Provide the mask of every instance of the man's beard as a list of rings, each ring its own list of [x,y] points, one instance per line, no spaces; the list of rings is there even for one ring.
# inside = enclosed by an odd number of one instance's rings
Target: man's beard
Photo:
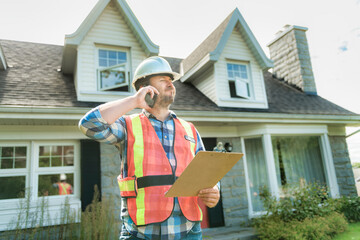
[[[157,98],[157,102],[156,103],[161,107],[169,108],[170,106],[174,101],[175,96],[162,96]]]

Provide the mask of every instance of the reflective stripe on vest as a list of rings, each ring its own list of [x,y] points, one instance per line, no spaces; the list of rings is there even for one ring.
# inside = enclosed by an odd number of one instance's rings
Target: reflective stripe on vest
[[[125,117],[128,137],[127,152],[128,176],[138,178],[150,176],[169,175],[174,175],[168,159],[160,141],[149,119],[144,114],[134,115],[129,117]],[[139,226],[165,221],[171,215],[174,205],[174,199],[164,197],[165,192],[169,189],[171,185],[163,185],[159,186],[146,186],[142,188],[137,188],[137,194],[136,198],[127,198],[129,215],[136,225]],[[183,120],[174,118],[175,131],[174,142],[174,152],[177,162],[175,176],[179,176],[190,162],[195,154],[197,138],[195,128],[189,123]],[[201,211],[197,203],[197,197],[181,197],[179,200],[180,207],[184,215],[188,220],[195,221],[201,221],[202,217]]]
[[[189,137],[188,141],[190,141],[190,147],[193,157],[195,156],[196,148],[195,140],[191,127],[191,125],[187,122],[182,119],[179,118],[181,124],[184,128],[186,132],[188,137]],[[185,138],[186,140],[186,137]]]
[[[119,175],[117,179],[118,180],[118,184],[120,189],[120,193],[121,197],[136,197],[137,193],[136,177],[129,177],[122,179],[121,178]]]
[[[60,182],[59,184],[58,182],[59,191],[59,195],[64,195],[71,194],[70,187],[71,187],[68,183],[64,183]]]

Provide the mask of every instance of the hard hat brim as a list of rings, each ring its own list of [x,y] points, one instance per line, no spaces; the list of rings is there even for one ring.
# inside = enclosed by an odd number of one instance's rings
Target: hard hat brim
[[[173,78],[172,82],[179,80],[182,76],[181,74],[175,72],[165,71],[162,71],[158,72],[154,72],[147,74],[149,75],[144,75],[140,77],[143,78],[144,78],[148,76],[154,75],[158,75],[165,74],[163,75],[169,74],[173,76]],[[135,90],[135,84],[137,80],[141,79],[139,78],[137,79],[136,80],[136,81],[133,81],[132,85]]]

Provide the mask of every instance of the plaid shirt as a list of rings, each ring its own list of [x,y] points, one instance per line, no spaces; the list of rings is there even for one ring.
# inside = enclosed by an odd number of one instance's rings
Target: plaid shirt
[[[180,239],[185,236],[194,227],[200,227],[195,224],[200,225],[200,222],[192,222],[187,220],[181,212],[177,198],[175,198],[175,203],[173,212],[171,215],[165,222],[138,227],[133,222],[129,216],[127,209],[126,199],[122,199],[121,215],[125,229],[121,231],[127,231],[138,238],[147,239]],[[122,173],[125,178],[127,176],[126,145],[127,136],[125,119],[123,117],[119,118],[116,122],[110,125],[103,119],[97,107],[85,115],[79,122],[79,127],[84,134],[91,138],[104,143],[115,145],[122,153]],[[176,165],[173,149],[174,139],[174,123],[173,118],[176,118],[175,113],[171,111],[167,119],[163,122],[159,121],[151,114],[143,109],[143,112],[149,119],[156,132],[173,169]],[[197,141],[196,152],[205,150],[199,134],[197,131]]]

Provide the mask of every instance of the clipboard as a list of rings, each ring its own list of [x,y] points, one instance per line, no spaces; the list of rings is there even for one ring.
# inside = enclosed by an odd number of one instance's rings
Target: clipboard
[[[245,154],[239,153],[228,153],[208,151],[199,151],[196,155],[180,176],[171,187],[165,195],[165,197],[175,197],[196,196],[201,189],[210,188],[214,187],[241,158]]]

